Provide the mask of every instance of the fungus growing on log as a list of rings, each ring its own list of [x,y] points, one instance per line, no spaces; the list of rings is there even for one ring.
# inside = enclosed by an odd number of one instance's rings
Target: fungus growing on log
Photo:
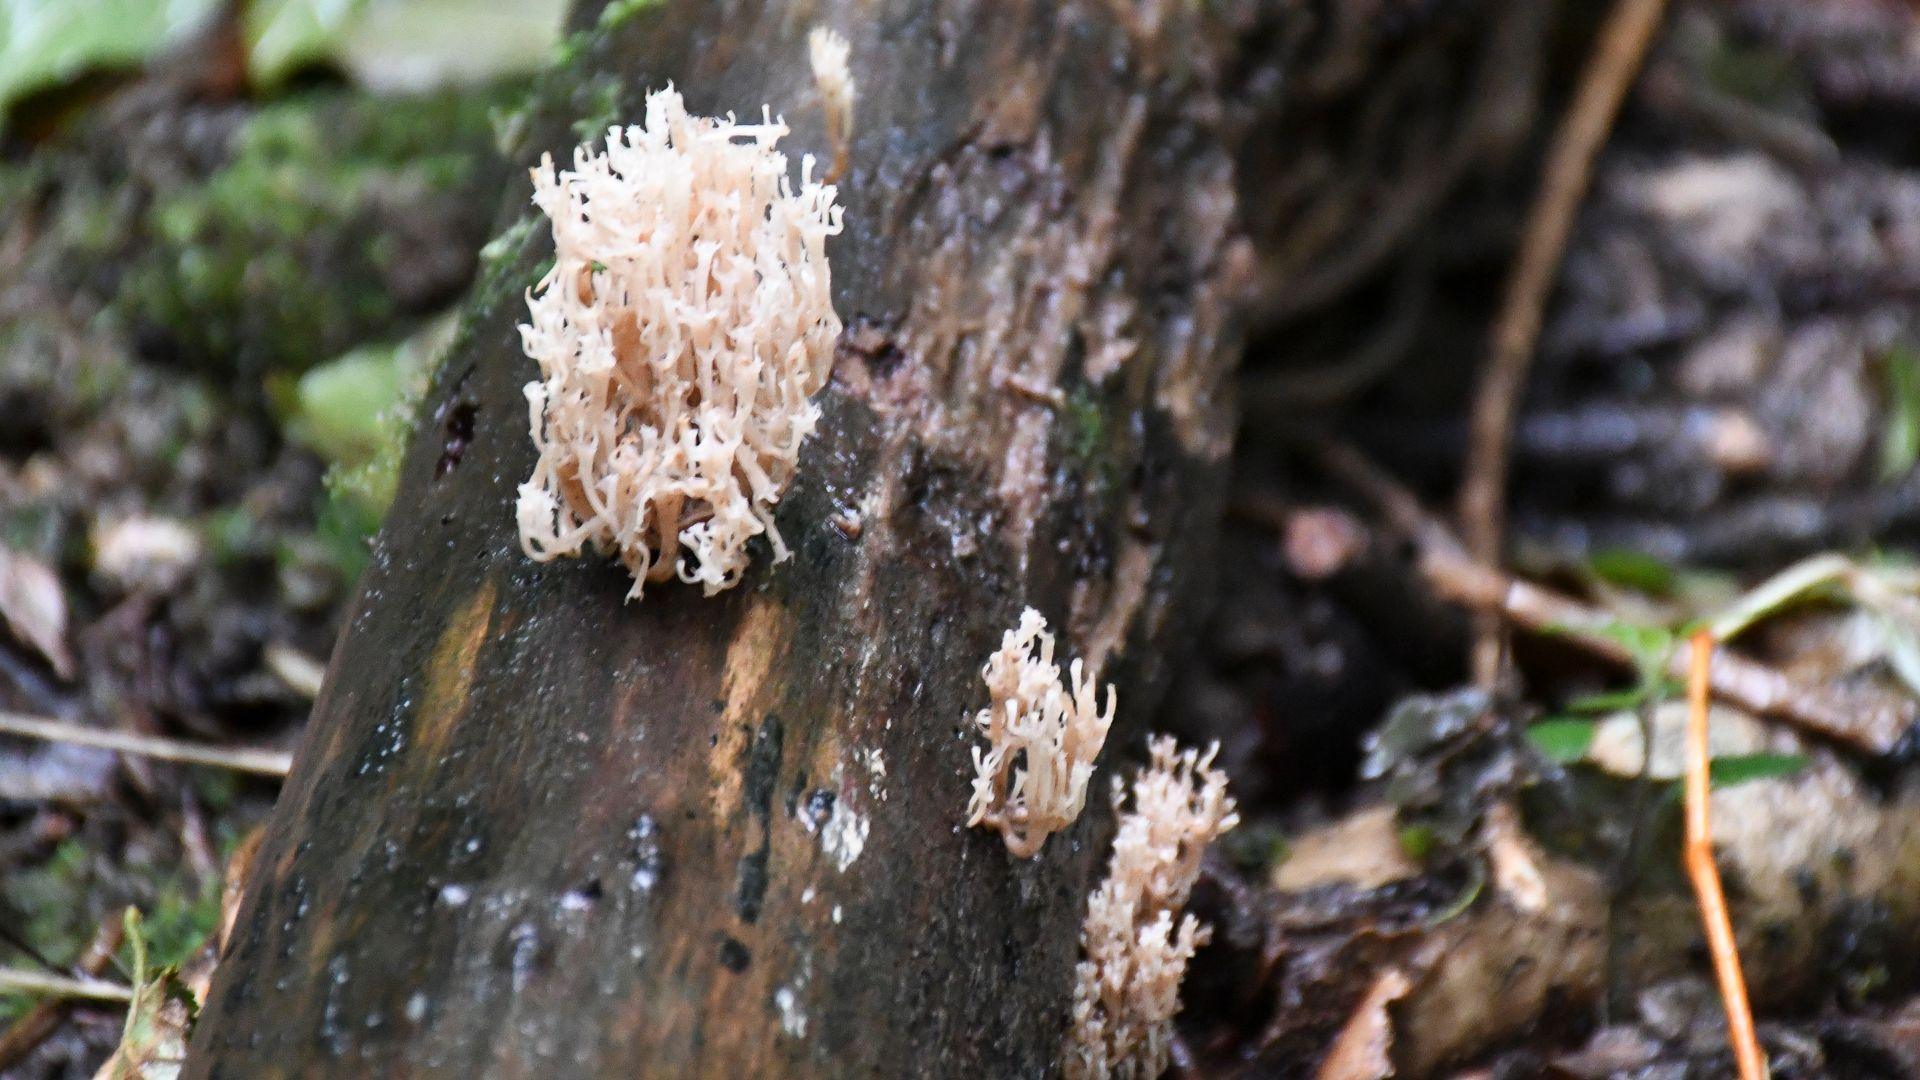
[[[849,67],[850,45],[844,37],[827,27],[819,27],[811,31],[808,38],[810,67],[823,103],[828,138],[834,152],[826,177],[829,182],[836,181],[844,174],[850,151],[855,85]]]
[[[968,826],[985,825],[1000,831],[1011,854],[1025,859],[1037,855],[1048,835],[1070,825],[1082,810],[1094,760],[1104,742],[1114,714],[1116,696],[1109,685],[1104,712],[1096,707],[1096,688],[1085,678],[1082,661],[1075,659],[1070,666],[1071,690],[1063,681],[1060,667],[1053,660],[1055,640],[1042,616],[1030,607],[981,670],[992,702],[974,718],[988,745],[972,749],[976,775],[969,807]]]
[[[691,115],[672,87],[648,95],[645,125],[610,129],[603,150],[580,146],[570,170],[557,171],[549,155],[533,171],[534,201],[553,222],[554,266],[526,296],[531,319],[520,327],[523,349],[539,364],[541,378],[526,385],[531,435],[540,455],[530,479],[519,487],[517,517],[522,548],[536,561],[577,555],[586,547],[616,555],[635,579],[628,599],[640,596],[645,584],[678,576],[712,594],[736,584],[749,561],[747,543],[765,533],[778,563],[789,556],[772,514],[820,413],[810,397],[825,383],[841,323],[832,307],[825,238],[842,230],[834,187],[812,180],[812,156],[803,157],[797,191],[776,144],[788,128],[770,118],[757,125]]]
[[[1198,878],[1202,854],[1212,841],[1238,823],[1234,800],[1226,793],[1226,776],[1211,766],[1218,744],[1205,751],[1179,750],[1171,736],[1156,736],[1150,743],[1150,763],[1136,774],[1132,787],[1133,809],[1120,815],[1106,879],[1091,896],[1081,934],[1083,960],[1078,964],[1064,1073],[1071,1079],[1156,1078],[1167,1068],[1173,1016],[1179,1011],[1179,988],[1189,960],[1212,932],[1189,914],[1174,922]],[[1122,786],[1116,777],[1112,796],[1117,813],[1122,805]]]

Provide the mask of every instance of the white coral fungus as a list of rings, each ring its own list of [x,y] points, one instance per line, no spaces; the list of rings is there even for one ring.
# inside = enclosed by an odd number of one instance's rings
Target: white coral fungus
[[[849,155],[855,92],[855,83],[849,69],[850,45],[844,37],[827,27],[818,27],[810,32],[808,40],[810,66],[823,103],[828,138],[834,149],[834,158],[827,179],[836,179],[843,175]]]
[[[629,598],[675,574],[711,594],[736,584],[748,561],[746,543],[764,532],[778,562],[789,555],[773,520],[773,507],[794,473],[799,449],[820,418],[811,396],[825,383],[841,323],[832,308],[825,238],[842,230],[834,187],[812,181],[812,157],[804,157],[797,192],[789,182],[786,157],[774,148],[787,127],[771,118],[757,125],[689,115],[672,87],[648,95],[645,125],[610,129],[604,151],[578,147],[572,169],[557,172],[549,156],[534,171],[534,200],[553,222],[555,265],[527,296],[531,320],[520,327],[524,351],[539,364],[541,379],[527,385],[531,434],[539,455],[532,477],[519,488],[517,515],[522,547],[536,561],[576,555],[585,547],[616,554],[635,579]]]
[[[1029,607],[981,671],[990,693],[990,706],[976,715],[975,722],[988,744],[972,750],[976,773],[969,808],[968,826],[986,825],[1000,831],[1011,854],[1025,859],[1037,855],[1048,835],[1069,826],[1082,810],[1094,760],[1104,742],[1114,714],[1116,695],[1109,685],[1104,712],[1096,707],[1096,689],[1085,677],[1080,659],[1070,665],[1071,690],[1065,685],[1053,657],[1055,640],[1042,616]]]
[[[1211,931],[1189,914],[1174,921],[1197,879],[1205,847],[1238,822],[1234,801],[1226,792],[1226,776],[1211,766],[1218,744],[1204,752],[1178,750],[1172,737],[1158,736],[1150,742],[1151,763],[1137,774],[1132,785],[1133,809],[1121,815],[1105,882],[1091,895],[1080,941],[1084,958],[1078,967],[1064,1073],[1072,1080],[1150,1080],[1165,1071],[1181,979],[1195,950],[1207,941]],[[1116,777],[1113,799],[1118,812],[1123,792]]]

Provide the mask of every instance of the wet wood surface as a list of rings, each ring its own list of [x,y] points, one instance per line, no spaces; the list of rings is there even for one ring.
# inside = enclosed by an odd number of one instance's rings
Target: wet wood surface
[[[1235,158],[1274,99],[1277,5],[903,3],[668,3],[584,32],[530,110],[518,156],[567,155],[590,103],[612,96],[637,121],[646,89],[674,81],[695,112],[785,115],[788,154],[832,158],[804,39],[819,24],[850,38],[857,94],[844,235],[829,243],[836,305],[846,323],[819,428],[777,516],[794,558],[774,566],[763,552],[741,586],[711,599],[675,583],[623,604],[629,581],[609,558],[534,564],[519,550],[511,504],[534,459],[522,386],[535,375],[514,330],[552,246],[520,180],[503,196],[507,227],[434,384],[394,507],[334,660],[192,1044],[187,1076],[1044,1075],[1057,1066],[1084,899],[1104,865],[1106,775],[1137,755],[1158,689],[1190,630],[1223,496],[1232,422],[1228,389],[1260,256],[1240,234]],[[1087,813],[1032,862],[1010,859],[997,835],[963,828],[982,661],[1030,604],[1119,689],[1120,712]]]

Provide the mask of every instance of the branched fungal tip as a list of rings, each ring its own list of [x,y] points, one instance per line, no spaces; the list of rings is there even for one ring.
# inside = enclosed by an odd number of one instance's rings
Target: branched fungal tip
[[[592,549],[617,556],[635,579],[629,598],[639,597],[645,584],[677,576],[711,594],[736,584],[748,563],[747,543],[767,535],[777,562],[788,557],[772,511],[795,471],[799,450],[821,415],[811,397],[825,383],[841,323],[832,307],[825,239],[842,231],[834,187],[812,179],[812,157],[803,158],[797,188],[776,145],[788,129],[770,117],[755,125],[690,115],[671,86],[648,95],[644,125],[610,129],[603,149],[581,145],[570,169],[557,170],[549,156],[533,172],[535,202],[553,222],[554,266],[527,295],[529,321],[520,327],[524,351],[539,364],[540,379],[527,384],[530,432],[539,455],[532,476],[518,488],[517,520],[523,549],[539,562]]]
[[[1096,706],[1096,688],[1077,659],[1070,664],[1067,680],[1054,660],[1055,639],[1042,616],[1029,607],[982,669],[991,704],[975,716],[975,725],[988,742],[972,751],[976,774],[969,806],[968,825],[999,829],[1010,852],[1019,858],[1037,855],[1048,835],[1070,825],[1082,810],[1094,760],[1104,742],[1114,714],[1116,696],[1109,685],[1103,709]]]

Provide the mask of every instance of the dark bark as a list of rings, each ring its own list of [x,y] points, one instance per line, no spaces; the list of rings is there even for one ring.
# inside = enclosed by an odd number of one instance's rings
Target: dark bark
[[[1312,29],[1307,14],[1231,4],[686,4],[653,7],[587,35],[529,117],[534,143],[565,153],[583,103],[608,87],[635,118],[645,89],[676,81],[696,112],[755,114],[768,102],[794,126],[786,149],[832,156],[806,62],[805,33],[823,23],[848,33],[859,91],[844,235],[830,246],[837,306],[847,323],[820,426],[778,516],[795,557],[776,567],[763,555],[740,587],[712,599],[672,584],[627,605],[622,571],[600,557],[537,566],[520,553],[510,507],[533,459],[521,387],[534,373],[513,330],[548,244],[543,221],[519,228],[519,247],[487,272],[437,383],[423,427],[195,1035],[188,1076],[384,1075],[1037,1075],[1057,1062],[1084,898],[1103,865],[1104,801],[1030,863],[1011,859],[996,836],[963,827],[979,664],[1029,603],[1064,631],[1064,648],[1119,684],[1122,718],[1101,761],[1104,775],[1134,752],[1168,662],[1187,633],[1218,517],[1231,424],[1226,391],[1260,258],[1240,232],[1235,162],[1279,99],[1281,55]]]

